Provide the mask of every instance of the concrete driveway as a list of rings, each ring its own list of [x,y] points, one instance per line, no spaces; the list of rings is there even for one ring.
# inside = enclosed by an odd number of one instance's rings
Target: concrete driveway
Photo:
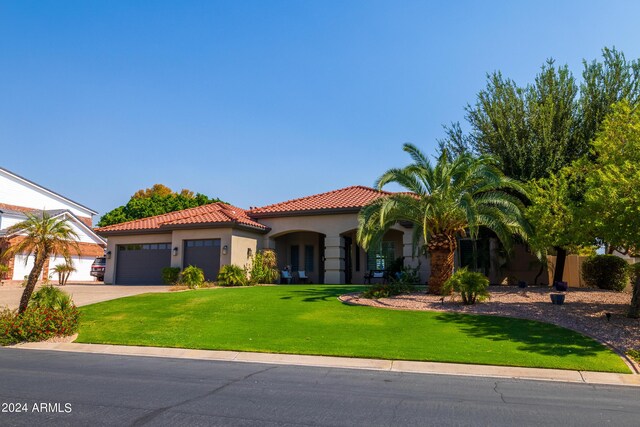
[[[81,306],[128,296],[146,293],[168,292],[170,286],[121,286],[97,284],[68,284],[59,288],[72,295],[75,305]],[[17,308],[23,291],[23,287],[16,285],[5,285],[0,286],[0,308],[7,306],[12,309]]]

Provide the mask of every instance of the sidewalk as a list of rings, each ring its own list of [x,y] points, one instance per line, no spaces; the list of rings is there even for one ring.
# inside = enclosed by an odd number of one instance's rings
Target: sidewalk
[[[155,357],[201,360],[224,361],[322,367],[375,370],[397,372],[429,374],[470,376],[581,383],[595,385],[640,386],[640,375],[549,369],[544,369],[446,363],[383,360],[355,358],[299,355],[224,351],[197,350],[168,348],[70,343],[28,343],[16,345],[11,348],[30,350],[46,350],[100,354]]]

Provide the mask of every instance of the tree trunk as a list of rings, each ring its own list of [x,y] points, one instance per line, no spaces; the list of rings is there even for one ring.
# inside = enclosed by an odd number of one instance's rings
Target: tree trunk
[[[437,295],[441,295],[443,284],[450,278],[453,273],[454,265],[454,257],[456,246],[456,242],[455,238],[444,234],[440,234],[432,237],[427,246],[430,256],[431,274],[428,283],[428,292]]]
[[[628,313],[628,317],[635,318],[640,318],[640,276],[634,278],[634,279],[631,304]]]
[[[31,296],[32,295],[39,277],[42,272],[47,256],[40,256],[36,252],[34,265],[28,277],[27,282],[20,301],[19,310],[19,314],[21,314],[27,309]]]
[[[563,281],[563,273],[566,259],[567,255],[567,251],[563,248],[555,247],[556,253],[556,260],[553,279],[553,283]]]

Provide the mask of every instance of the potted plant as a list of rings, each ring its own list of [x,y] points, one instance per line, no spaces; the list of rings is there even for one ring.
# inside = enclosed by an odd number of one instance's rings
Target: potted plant
[[[555,283],[554,281],[554,286],[557,292],[566,292],[568,289],[568,282],[564,281],[556,281]]]
[[[552,304],[557,305],[561,305],[564,303],[565,299],[565,294],[563,293],[551,293],[550,296]]]

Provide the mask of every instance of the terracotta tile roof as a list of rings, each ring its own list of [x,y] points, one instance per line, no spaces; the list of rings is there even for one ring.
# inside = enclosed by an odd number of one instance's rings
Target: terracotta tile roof
[[[290,213],[309,213],[318,211],[355,210],[362,208],[377,198],[387,195],[394,194],[386,191],[380,191],[373,188],[362,186],[352,186],[328,192],[291,200],[262,207],[254,208],[247,212],[255,218],[271,216],[272,214],[280,216]]]
[[[98,233],[105,233],[152,230],[159,230],[165,228],[169,229],[181,226],[203,224],[201,225],[222,224],[228,224],[231,226],[238,224],[262,230],[266,230],[269,228],[264,225],[252,220],[243,209],[219,202],[210,204],[168,213],[146,218],[98,228],[94,231]]]

